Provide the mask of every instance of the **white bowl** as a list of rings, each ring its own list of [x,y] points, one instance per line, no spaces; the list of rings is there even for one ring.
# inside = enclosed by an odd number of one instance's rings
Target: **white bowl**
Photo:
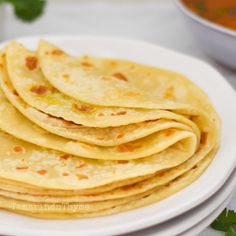
[[[149,65],[156,66],[183,73],[205,91],[209,96],[220,115],[223,123],[222,128],[221,146],[214,160],[202,176],[189,186],[181,191],[164,200],[149,206],[114,215],[94,218],[90,219],[60,220],[44,220],[31,218],[2,211],[0,213],[0,234],[15,235],[33,236],[50,235],[64,236],[91,235],[115,235],[130,232],[148,227],[166,221],[187,211],[200,204],[211,196],[223,185],[234,169],[236,164],[236,147],[235,143],[236,137],[236,108],[233,104],[236,100],[236,93],[219,73],[215,69],[204,62],[199,60],[152,44],[131,40],[115,38],[84,36],[41,36],[17,39],[28,47],[34,49],[39,39],[43,38],[58,45],[69,52],[79,55],[82,54],[93,55],[126,59]]]
[[[175,0],[175,3],[185,16],[186,22],[195,37],[199,42],[200,46],[205,50],[205,52],[221,63],[234,69],[236,69],[236,31],[228,29],[224,27],[217,24],[211,22],[201,17],[194,13],[183,4],[182,0]]]

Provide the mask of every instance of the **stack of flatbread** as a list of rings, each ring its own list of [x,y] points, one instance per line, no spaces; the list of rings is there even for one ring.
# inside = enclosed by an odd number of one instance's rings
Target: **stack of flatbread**
[[[1,51],[0,64],[0,207],[14,212],[42,218],[58,218],[91,217],[118,213],[157,202],[183,189],[201,175],[213,159],[219,145],[220,122],[218,116],[205,93],[181,74],[122,60],[98,58],[87,56],[72,56],[56,46],[42,40],[34,53],[15,41],[10,43]]]

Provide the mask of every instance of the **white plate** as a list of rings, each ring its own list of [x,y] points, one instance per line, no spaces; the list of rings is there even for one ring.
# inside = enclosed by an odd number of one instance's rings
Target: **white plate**
[[[231,194],[222,204],[209,215],[207,217],[197,224],[184,232],[181,233],[181,236],[190,236],[197,235],[200,233],[214,221],[217,217],[224,209],[228,204],[229,203],[231,198],[233,194]],[[220,231],[216,231],[212,229],[212,231],[211,229],[212,234],[207,233],[206,236],[214,235],[214,236],[218,235],[222,235],[222,232]],[[201,236],[200,234],[199,236]]]
[[[206,225],[202,222],[206,220],[217,210],[215,209],[220,209],[223,205],[226,206],[226,199],[228,203],[234,191],[236,184],[236,170],[235,170],[230,176],[228,180],[224,184],[213,196],[208,199],[203,203],[191,210],[173,219],[157,225],[147,229],[141,230],[141,231],[129,234],[129,236],[141,236],[145,235],[154,236],[179,235],[181,235],[185,232],[189,231],[191,228],[195,228],[199,224],[198,228],[199,232],[209,225],[211,222]],[[204,226],[200,230],[200,225]],[[196,235],[195,233],[191,235]]]
[[[126,59],[150,65],[157,66],[180,72],[186,75],[199,86],[205,90],[211,99],[217,110],[220,114],[223,122],[221,147],[213,162],[204,174],[196,181],[188,187],[176,194],[158,203],[146,207],[115,215],[90,219],[58,221],[59,220],[42,220],[34,219],[4,212],[1,212],[0,230],[2,234],[25,235],[55,235],[59,236],[64,235],[110,235],[130,232],[157,224],[170,219],[187,211],[198,205],[211,196],[220,188],[229,176],[234,168],[236,163],[236,147],[235,143],[236,137],[236,107],[234,103],[236,100],[236,95],[234,91],[217,71],[206,63],[188,56],[154,45],[138,41],[121,39],[87,36],[56,36],[52,37],[43,36],[39,37],[30,37],[20,39],[25,45],[34,49],[39,38],[43,38],[57,44],[66,50],[76,55],[85,54]]]

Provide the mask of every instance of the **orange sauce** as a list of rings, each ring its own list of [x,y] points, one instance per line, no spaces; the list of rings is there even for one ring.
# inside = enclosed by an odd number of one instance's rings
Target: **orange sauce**
[[[198,15],[210,21],[223,26],[231,29],[236,30],[236,0],[182,0],[185,5],[194,12]]]

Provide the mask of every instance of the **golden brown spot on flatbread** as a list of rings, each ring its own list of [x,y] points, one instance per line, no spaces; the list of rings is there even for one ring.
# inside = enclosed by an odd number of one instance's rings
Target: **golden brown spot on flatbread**
[[[201,134],[200,143],[201,145],[205,145],[207,141],[208,133],[206,132],[202,132]]]
[[[122,138],[126,135],[122,134],[118,134],[120,135],[117,135],[118,140],[120,138]]]
[[[70,155],[68,154],[61,154],[60,156],[60,160],[66,160],[70,158]]]
[[[171,100],[175,99],[174,92],[174,87],[173,86],[169,86],[166,90],[164,94],[164,98],[167,99],[173,99]]]
[[[94,108],[92,106],[83,104],[73,104],[73,108],[76,110],[83,112],[89,112]]]
[[[6,53],[3,53],[2,55],[2,59],[5,60],[6,58]]]
[[[116,113],[111,113],[111,116],[116,116],[128,114],[127,113],[126,111],[121,111]]]
[[[135,186],[135,184],[129,184],[131,185],[126,185],[121,187],[121,189],[126,191],[129,190]]]
[[[16,90],[13,90],[13,94],[16,96],[20,96],[19,95]]]
[[[66,80],[68,80],[70,76],[68,75],[70,74],[63,74],[63,78]]]
[[[84,162],[82,162],[80,163],[79,164],[76,168],[82,168],[88,165]]]
[[[49,116],[48,118],[52,118],[59,121],[63,123],[64,127],[72,129],[79,129],[80,125],[81,126],[83,125],[73,123],[73,122],[65,120],[61,118],[57,118],[52,116],[51,117]]]
[[[93,67],[93,65],[91,63],[87,62],[81,62],[81,65],[85,67]]]
[[[37,85],[39,86],[35,86],[31,87],[30,91],[38,95],[44,95],[50,93],[51,90],[45,86],[41,85]]]
[[[190,115],[189,118],[189,120],[194,121],[200,117],[199,115]]]
[[[176,132],[174,129],[168,129],[164,131],[164,135],[168,137],[172,135]]]
[[[47,171],[43,169],[41,170],[36,171],[37,173],[41,175],[45,175],[47,172]]]
[[[141,144],[127,143],[126,144],[122,144],[118,146],[117,147],[118,152],[132,152],[137,149],[141,148],[142,145]]]
[[[158,176],[161,177],[165,176],[165,173],[163,172],[161,173],[159,173]]]
[[[125,111],[119,111],[121,112],[117,112],[116,115],[124,115],[128,113]]]
[[[132,97],[137,96],[140,94],[138,92],[134,92],[130,91],[131,92],[125,92],[124,95],[127,96]]]
[[[65,176],[69,176],[69,173],[65,172],[64,171],[62,175]]]
[[[14,152],[16,153],[20,153],[24,151],[24,148],[20,146],[15,146],[13,149]]]
[[[30,167],[26,166],[17,166],[16,169],[19,170],[26,170]]]
[[[123,74],[119,72],[115,72],[117,73],[114,73],[111,75],[118,79],[126,82],[128,81],[128,78]]]
[[[26,67],[30,70],[35,70],[37,68],[38,64],[38,59],[34,56],[27,56],[25,59]]]
[[[78,173],[76,174],[79,180],[86,179],[88,179],[88,176],[84,174]]]
[[[104,113],[99,113],[98,115],[99,117],[104,116]]]
[[[122,164],[126,164],[130,162],[127,160],[117,160],[117,163]]]
[[[193,169],[197,169],[198,165],[194,165],[192,169],[195,170]]]
[[[0,62],[0,68],[3,68],[3,66]]]
[[[52,50],[51,54],[54,55],[62,55],[65,53],[61,50],[59,49],[56,49]]]

